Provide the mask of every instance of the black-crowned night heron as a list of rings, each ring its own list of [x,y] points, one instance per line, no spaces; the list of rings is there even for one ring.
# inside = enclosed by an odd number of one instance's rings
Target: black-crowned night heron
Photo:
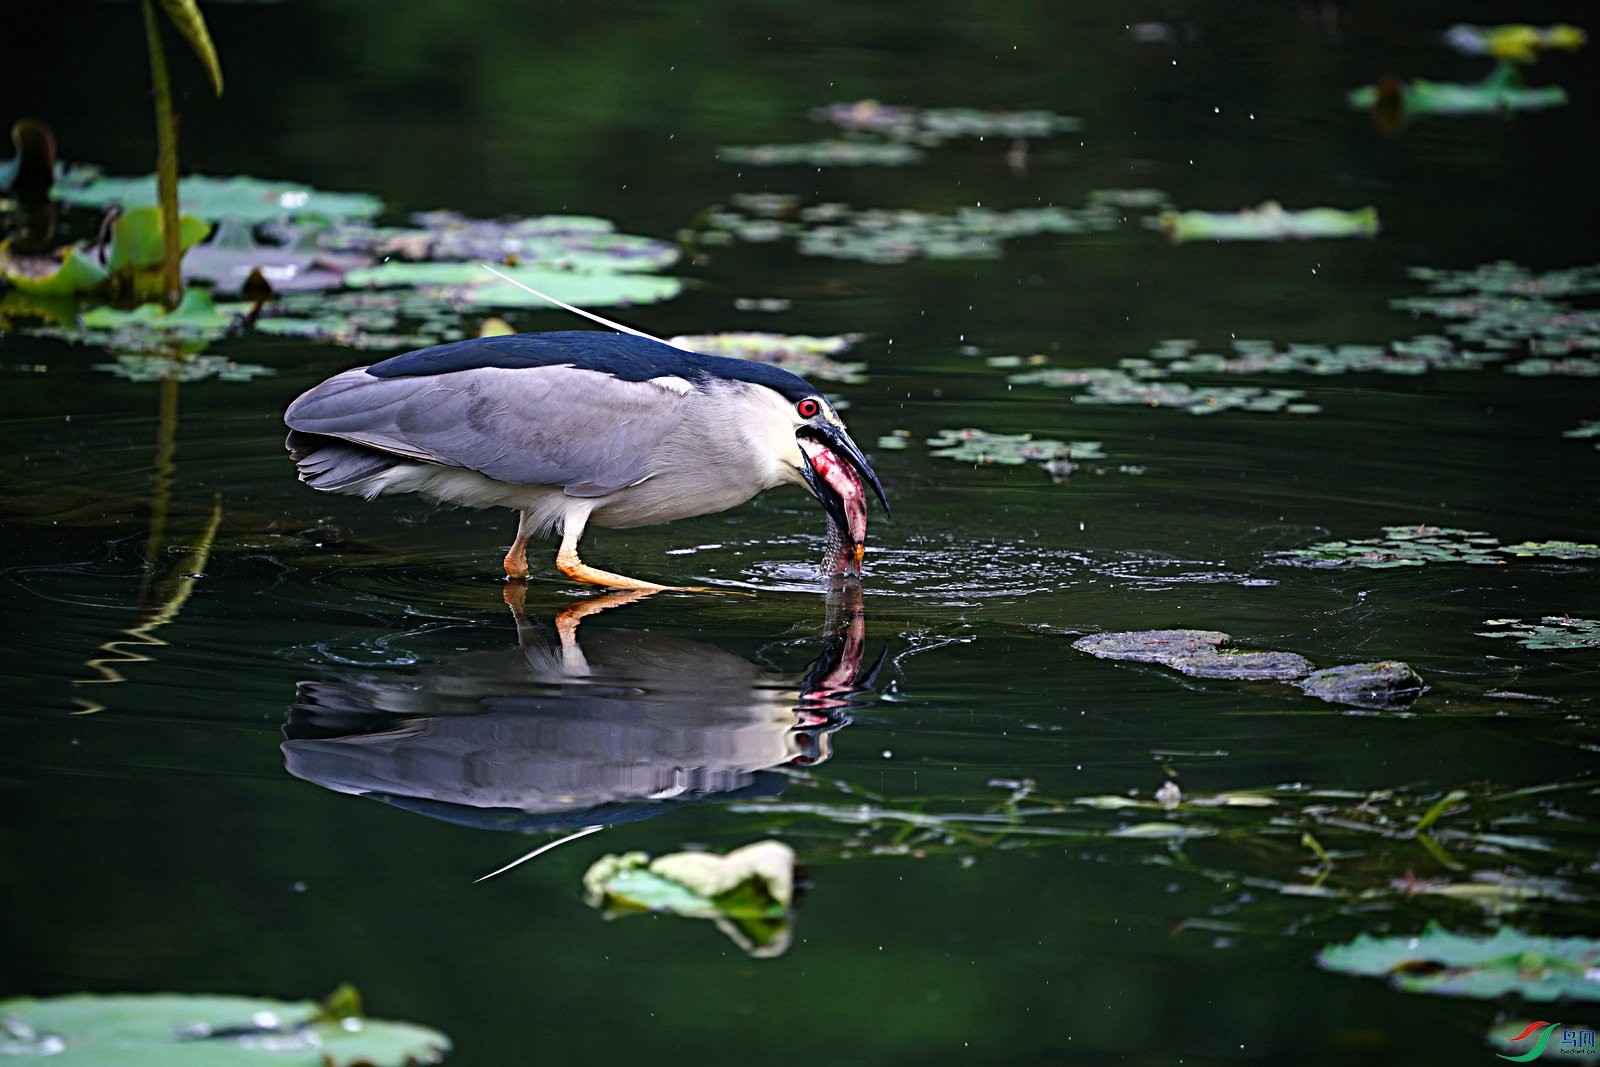
[[[578,560],[577,543],[587,524],[623,529],[726,510],[784,482],[803,484],[819,499],[829,519],[830,541],[841,543],[834,567],[859,571],[866,529],[865,481],[889,510],[881,483],[828,400],[813,386],[790,372],[759,362],[693,353],[641,336],[591,331],[568,331],[471,339],[428,348],[338,374],[300,396],[287,409],[288,447],[303,481],[315,488],[371,498],[383,493],[417,492],[437,500],[476,507],[505,506],[521,512],[517,535],[504,561],[508,577],[527,578],[527,539],[560,528],[557,567],[574,581],[652,591],[662,586],[589,567]]]

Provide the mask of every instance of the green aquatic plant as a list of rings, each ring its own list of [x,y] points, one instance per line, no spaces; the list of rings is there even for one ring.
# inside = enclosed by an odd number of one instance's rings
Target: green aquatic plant
[[[1586,33],[1581,28],[1567,24],[1559,24],[1543,27],[1521,24],[1486,26],[1454,24],[1445,33],[1446,44],[1463,55],[1482,55],[1509,62],[1528,64],[1536,62],[1541,52],[1560,50],[1576,51],[1586,43]]]
[[[149,55],[156,121],[157,147],[156,185],[163,250],[161,262],[160,302],[170,308],[177,305],[182,296],[181,261],[183,251],[179,208],[177,131],[160,20],[156,14],[158,5],[201,61],[216,95],[222,96],[223,82],[219,61],[206,24],[195,0],[142,0],[141,5]]]
[[[1268,200],[1256,207],[1233,212],[1165,211],[1148,221],[1151,226],[1162,231],[1173,245],[1193,241],[1272,241],[1354,237],[1375,237],[1379,229],[1377,209],[1371,206],[1349,211],[1323,207],[1292,211],[1284,209],[1280,203]]]
[[[1047,465],[1068,460],[1082,461],[1106,458],[1100,441],[1060,441],[1035,437],[1030,434],[998,434],[974,428],[940,430],[926,442],[933,450],[930,455],[975,464],[1018,465],[1035,462]]]
[[[1515,638],[1523,647],[1535,650],[1562,650],[1586,648],[1600,648],[1600,620],[1579,618],[1568,615],[1542,617],[1537,624],[1524,622],[1516,618],[1504,618],[1485,620],[1485,625],[1508,628],[1501,630],[1479,632],[1478,636],[1502,638]]]
[[[381,227],[359,218],[345,218],[318,227],[294,222],[276,224],[268,230],[286,244],[314,247],[326,252],[417,261],[478,261],[584,272],[656,272],[673,266],[682,255],[675,244],[644,236],[620,233],[610,220],[591,216],[551,215],[477,220],[449,210],[413,213],[411,227]]]
[[[220,995],[76,995],[39,999],[23,997],[0,1001],[0,1056],[29,1060],[48,1057],[48,1062],[68,1067],[243,1067],[254,1064],[278,1064],[284,1067],[403,1067],[439,1063],[452,1046],[448,1037],[437,1031],[408,1023],[369,1019],[361,1013],[359,997],[350,986],[343,986],[322,1003]]]
[[[800,165],[812,167],[851,166],[901,166],[921,162],[926,154],[919,149],[902,143],[849,140],[824,140],[815,142],[792,144],[768,144],[749,146],[724,146],[717,149],[716,158],[725,163],[754,166],[787,166]]]
[[[127,304],[159,300],[174,309],[180,298],[165,301],[168,284],[166,265],[170,242],[163,213],[152,205],[124,211],[111,223],[109,247],[103,264],[85,245],[69,248],[61,260],[18,260],[0,248],[0,274],[19,292],[28,296],[51,298],[92,298]],[[211,229],[200,217],[181,216],[175,237],[179,255],[203,239]]]
[[[1531,935],[1507,926],[1486,937],[1453,933],[1432,922],[1418,936],[1380,937],[1363,934],[1346,944],[1325,946],[1317,956],[1318,966],[1349,975],[1385,978],[1398,990],[1487,1000],[1513,993],[1529,1001],[1546,1002],[1562,999],[1600,1000],[1600,941],[1586,937],[1556,938]]]
[[[886,105],[874,100],[866,99],[853,102],[835,102],[812,110],[810,116],[813,121],[830,124],[848,131],[880,135],[895,140],[931,145],[958,138],[1042,139],[1082,129],[1082,120],[1042,110],[1007,111],[999,109],[985,110],[970,108],[926,108]]]
[[[1565,438],[1586,439],[1600,437],[1600,420],[1585,420],[1576,428],[1562,432]],[[1600,442],[1596,443],[1596,448],[1600,448]]]
[[[1373,112],[1383,129],[1395,130],[1411,119],[1431,116],[1504,115],[1521,111],[1536,111],[1565,106],[1569,99],[1565,90],[1556,85],[1533,87],[1526,86],[1519,68],[1510,62],[1500,62],[1481,81],[1474,83],[1437,82],[1419,78],[1403,83],[1394,78],[1353,90],[1347,96],[1347,103],[1353,110]]]
[[[1384,537],[1323,542],[1274,554],[1273,561],[1298,566],[1387,568],[1424,565],[1430,563],[1462,563],[1474,565],[1504,565],[1507,561],[1506,556],[1555,558],[1569,560],[1600,559],[1600,546],[1566,541],[1532,542],[1504,545],[1487,532],[1423,525],[1383,526]]]
[[[1056,206],[1002,210],[969,205],[948,213],[909,210],[863,209],[833,202],[800,207],[793,199],[764,197],[757,200],[730,198],[729,205],[710,208],[694,240],[703,245],[725,244],[735,240],[753,244],[792,239],[801,255],[895,265],[915,259],[998,259],[1007,241],[1046,234],[1079,235],[1113,230],[1122,224],[1124,210],[1102,196],[1077,209]]]
[[[1009,375],[1006,381],[1014,385],[1039,385],[1054,388],[1087,388],[1084,394],[1073,397],[1073,403],[1178,408],[1197,415],[1208,415],[1230,410],[1301,415],[1317,414],[1322,410],[1319,405],[1303,402],[1304,390],[1252,387],[1199,386],[1163,379],[1165,371],[1135,366],[1125,369],[1097,368],[1070,369],[1060,368],[1042,368]]]
[[[298,182],[260,180],[249,176],[215,177],[192,175],[181,179],[176,188],[183,211],[214,222],[228,216],[253,225],[288,219],[333,221],[372,218],[383,210],[382,200],[368,194],[326,192]],[[56,194],[64,203],[100,209],[118,205],[126,209],[156,203],[159,196],[157,176],[127,177],[104,176],[95,167],[77,166],[65,171],[57,185]]]

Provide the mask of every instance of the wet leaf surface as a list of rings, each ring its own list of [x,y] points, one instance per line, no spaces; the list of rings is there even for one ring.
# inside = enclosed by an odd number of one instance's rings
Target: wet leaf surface
[[[1508,627],[1500,630],[1480,632],[1479,636],[1516,639],[1523,647],[1535,650],[1561,650],[1587,648],[1600,648],[1600,620],[1584,619],[1571,616],[1545,616],[1537,623],[1525,623],[1519,619],[1485,619],[1485,625]]]
[[[1600,545],[1560,541],[1535,542],[1501,545],[1498,539],[1482,531],[1423,525],[1383,527],[1385,537],[1323,542],[1276,553],[1273,558],[1275,562],[1299,566],[1388,568],[1436,563],[1461,563],[1475,565],[1504,565],[1509,557],[1538,557],[1569,560],[1600,559]]]
[[[254,224],[288,217],[325,219],[368,218],[378,215],[384,207],[379,199],[367,194],[325,192],[300,183],[267,181],[246,176],[217,178],[195,175],[180,179],[179,190],[180,208],[185,212],[213,221],[230,216]],[[125,209],[157,203],[155,176],[115,177],[102,175],[96,167],[78,166],[64,170],[55,187],[55,195],[66,204],[102,209],[117,204]]]
[[[1379,937],[1360,935],[1348,944],[1326,946],[1316,960],[1322,968],[1352,975],[1384,978],[1401,991],[1489,999],[1514,993],[1536,1003],[1561,999],[1600,1000],[1600,943],[1590,938],[1554,938],[1532,935],[1504,926],[1489,937],[1455,934],[1432,922],[1416,937]]]
[[[78,995],[43,999],[17,998],[0,1002],[6,1036],[0,1039],[0,1055],[84,1067],[223,1067],[254,1064],[303,1065],[307,1067],[401,1067],[440,1062],[451,1046],[446,1035],[417,1025],[351,1016],[328,1019],[321,1006],[312,1001],[291,1002],[233,996],[123,995]]]
[[[1152,221],[1174,244],[1196,241],[1275,241],[1377,236],[1379,228],[1377,209],[1369,207],[1348,211],[1323,207],[1289,211],[1276,201],[1267,201],[1258,206],[1234,212],[1164,211]]]
[[[742,331],[714,334],[681,335],[668,339],[673,345],[706,354],[748,359],[780,366],[807,379],[853,384],[866,382],[866,363],[844,362],[833,358],[863,339],[858,333],[823,337]]]

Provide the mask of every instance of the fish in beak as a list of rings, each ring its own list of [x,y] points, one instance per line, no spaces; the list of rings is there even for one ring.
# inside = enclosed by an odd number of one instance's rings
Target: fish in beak
[[[796,435],[803,459],[802,476],[823,507],[829,521],[829,566],[835,572],[858,575],[864,553],[867,522],[865,484],[870,485],[888,515],[890,510],[882,485],[865,456],[842,428],[828,425],[807,424]]]

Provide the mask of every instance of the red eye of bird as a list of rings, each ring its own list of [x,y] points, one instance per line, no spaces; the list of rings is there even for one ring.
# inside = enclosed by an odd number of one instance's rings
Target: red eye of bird
[[[814,417],[820,412],[820,406],[817,400],[810,398],[806,398],[799,401],[796,406],[797,413],[803,418],[809,419]]]

